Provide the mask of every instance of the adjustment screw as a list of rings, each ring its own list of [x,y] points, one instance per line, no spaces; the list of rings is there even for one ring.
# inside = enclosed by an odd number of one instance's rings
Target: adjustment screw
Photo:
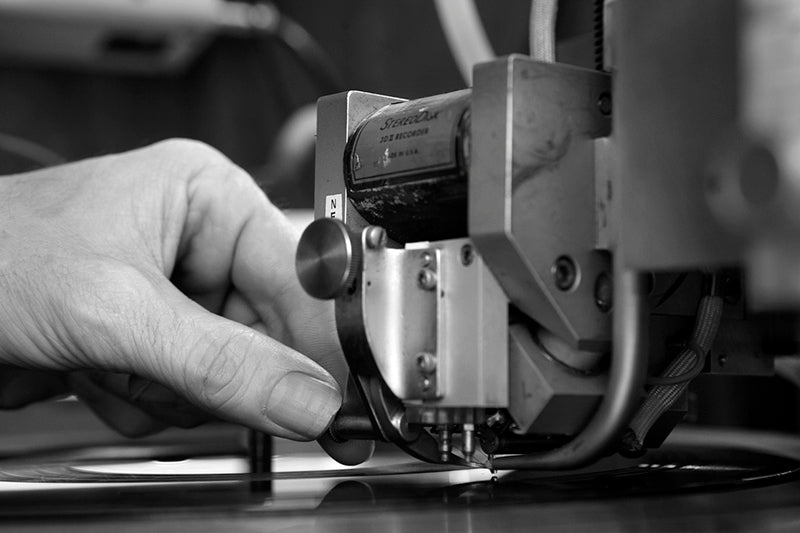
[[[436,371],[437,364],[437,360],[435,355],[431,353],[427,352],[420,352],[416,358],[416,362],[419,369],[421,373],[426,374],[431,374]]]
[[[599,310],[605,313],[611,310],[613,303],[613,284],[610,276],[606,272],[599,274],[596,280],[594,290],[594,294],[595,302]]]
[[[462,246],[460,255],[462,264],[465,266],[469,266],[474,260],[474,250],[471,244],[466,244]]]
[[[437,284],[437,278],[436,273],[432,270],[428,268],[423,268],[425,269],[420,270],[418,276],[418,286],[424,290],[430,291],[435,289]]]
[[[563,291],[571,290],[575,285],[577,280],[577,269],[573,260],[568,256],[560,256],[555,262],[551,268],[551,272],[553,276],[556,287]]]
[[[387,240],[386,231],[381,226],[369,226],[366,230],[365,241],[368,248],[373,249],[377,249],[386,245]]]
[[[599,97],[597,101],[597,105],[599,110],[603,115],[608,116],[612,113],[612,99],[609,93],[603,92]]]

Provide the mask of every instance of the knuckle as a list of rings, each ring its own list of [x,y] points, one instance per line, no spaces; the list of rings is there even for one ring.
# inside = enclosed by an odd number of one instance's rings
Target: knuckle
[[[184,157],[188,160],[193,161],[200,165],[224,162],[229,161],[220,151],[208,144],[202,141],[184,138],[170,138],[152,145],[153,150],[161,151],[171,155],[171,156]]]
[[[157,320],[159,316],[155,290],[135,267],[123,264],[108,264],[105,260],[98,263],[84,262],[78,279],[73,279],[63,299],[55,308],[60,309],[59,315],[69,322],[66,329],[73,332],[71,336],[78,352],[94,361],[102,361],[104,365],[121,368],[125,370],[143,365],[163,351],[158,345],[159,331]],[[117,358],[111,358],[109,354],[122,354]]]
[[[225,332],[225,339],[211,333],[196,343],[195,348],[199,354],[194,365],[190,359],[189,367],[185,369],[185,385],[187,394],[193,397],[203,406],[213,411],[221,411],[241,403],[248,378],[246,359],[255,340],[254,334],[239,332],[232,334]]]

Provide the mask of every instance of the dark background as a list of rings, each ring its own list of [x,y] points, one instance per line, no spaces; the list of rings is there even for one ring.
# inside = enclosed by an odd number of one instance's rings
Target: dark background
[[[169,76],[113,75],[45,65],[0,65],[0,131],[34,141],[71,160],[126,150],[171,137],[189,137],[207,142],[256,175],[262,168],[270,146],[282,122],[297,107],[315,101],[322,93],[288,52],[275,41],[220,37],[185,72]],[[304,26],[330,57],[346,88],[410,98],[457,90],[464,86],[446,43],[433,3],[428,0],[368,0],[296,1],[283,0],[276,3],[280,10]],[[489,38],[498,54],[527,53],[529,0],[477,1]],[[562,1],[559,33],[565,42],[577,36],[584,46],[563,60],[591,64],[591,2],[587,0]],[[304,192],[272,190],[273,199],[287,206],[311,206],[310,180],[302,179]],[[26,169],[19,161],[0,161],[4,173]]]

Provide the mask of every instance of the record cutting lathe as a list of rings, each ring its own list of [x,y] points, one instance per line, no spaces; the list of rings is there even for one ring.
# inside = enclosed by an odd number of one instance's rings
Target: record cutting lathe
[[[353,377],[344,406],[329,430],[333,439],[381,439],[425,461],[512,468],[575,469],[615,452],[634,456],[660,444],[688,410],[687,385],[700,374],[771,374],[775,355],[797,354],[797,312],[800,307],[797,201],[797,142],[800,138],[792,100],[800,81],[792,69],[800,42],[787,21],[800,20],[800,10],[793,2],[618,0],[606,3],[599,69],[590,70],[516,54],[476,65],[471,89],[411,101],[354,91],[321,98],[318,105],[315,220],[304,233],[297,252],[297,274],[309,295],[335,300],[337,329]]]

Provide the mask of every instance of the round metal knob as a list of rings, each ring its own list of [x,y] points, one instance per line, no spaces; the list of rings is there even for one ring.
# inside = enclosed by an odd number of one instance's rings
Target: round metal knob
[[[301,237],[296,254],[296,271],[301,285],[309,295],[319,299],[332,299],[343,293],[354,281],[360,267],[361,259],[360,242],[352,238],[347,226],[338,219],[317,219],[307,227]]]

